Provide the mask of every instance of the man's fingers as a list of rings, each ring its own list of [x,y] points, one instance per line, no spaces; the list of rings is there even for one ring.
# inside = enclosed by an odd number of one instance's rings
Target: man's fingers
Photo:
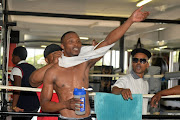
[[[141,6],[141,7],[137,9],[137,11],[141,11],[143,8],[143,6]]]
[[[84,103],[82,101],[78,101],[81,99],[75,99],[76,103],[75,104],[74,110],[80,111],[81,110],[79,109],[84,107],[80,105]]]
[[[155,109],[158,105],[158,100],[155,98],[154,97],[151,101],[151,107],[155,107]]]
[[[129,99],[129,97],[128,93],[125,93],[124,95],[124,99],[127,100]]]
[[[84,103],[80,100],[82,99],[76,98],[75,97],[74,102],[78,104],[82,104]]]
[[[132,96],[131,92],[129,90],[128,92],[128,99],[132,99],[131,100],[133,99]]]
[[[54,54],[54,56],[62,56],[62,52],[60,51],[55,51]]]
[[[144,12],[143,15],[145,19],[147,16],[149,16],[150,13],[148,12]]]
[[[157,107],[159,103],[158,102],[157,100],[155,106],[156,107]]]
[[[133,99],[132,94],[131,94],[129,98],[132,100]]]
[[[123,99],[126,100],[127,99],[125,94],[122,94]]]
[[[92,44],[94,46],[96,46],[98,44],[95,39],[94,41],[93,39]]]
[[[133,99],[132,96],[131,91],[128,89],[124,89],[121,94],[122,94],[122,95],[125,100],[132,99]]]

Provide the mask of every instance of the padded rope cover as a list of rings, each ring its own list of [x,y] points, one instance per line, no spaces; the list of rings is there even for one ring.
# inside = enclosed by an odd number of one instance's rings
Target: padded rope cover
[[[166,80],[168,80],[172,78],[180,78],[180,71],[176,71],[178,72],[169,72],[165,73],[164,77],[165,77]]]
[[[116,95],[108,93],[96,93],[95,100],[95,110],[96,116],[98,120],[135,120],[142,120],[142,103],[143,99],[142,95],[138,94],[134,94],[132,95],[133,99],[134,100],[130,100],[130,98],[128,101],[123,99],[124,98],[120,95]]]

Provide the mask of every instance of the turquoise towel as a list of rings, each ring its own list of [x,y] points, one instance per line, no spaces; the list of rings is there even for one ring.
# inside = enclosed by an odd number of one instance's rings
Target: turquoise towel
[[[142,120],[142,104],[143,98],[141,94],[134,94],[132,95],[133,99],[134,100],[130,100],[130,98],[128,101],[123,99],[124,98],[120,95],[116,95],[108,93],[96,93],[95,98],[95,111],[97,119],[98,120]]]

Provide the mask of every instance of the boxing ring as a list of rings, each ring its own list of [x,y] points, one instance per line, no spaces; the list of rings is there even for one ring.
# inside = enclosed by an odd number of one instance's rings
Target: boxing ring
[[[4,19],[3,30],[1,31],[4,31],[2,35],[3,40],[2,38],[3,44],[2,42],[3,50],[3,56],[2,71],[3,75],[2,80],[2,85],[0,85],[0,89],[2,89],[2,95],[1,100],[2,98],[1,105],[1,109],[0,113],[1,117],[0,119],[2,120],[6,120],[6,117],[9,116],[59,116],[59,114],[45,113],[30,112],[28,113],[24,112],[18,113],[20,112],[15,112],[7,111],[7,107],[6,94],[9,92],[6,90],[16,90],[27,91],[40,92],[41,90],[42,89],[35,88],[19,87],[11,86],[7,86],[8,77],[7,75],[8,67],[7,63],[8,57],[8,46],[9,42],[8,35],[8,28],[9,26],[13,26],[17,23],[9,23],[8,20],[8,15],[30,15],[34,16],[55,17],[65,17],[64,15],[40,13],[38,14],[39,13],[27,12],[15,12],[15,13],[7,11],[7,0],[3,0],[3,9]],[[81,15],[77,16],[69,15],[65,15],[70,18],[81,19],[90,19],[109,20],[120,21],[122,22],[126,20],[126,18],[113,17],[109,18],[111,17],[89,16],[83,16]],[[142,115],[142,118],[145,119],[180,119],[180,115]],[[180,24],[180,23],[177,19],[177,21],[169,20],[162,20],[152,19],[148,19],[143,22],[151,22],[158,23],[156,22],[165,23],[169,23]],[[96,74],[92,74],[89,76],[104,77],[120,77],[123,75],[114,75]],[[164,98],[180,98],[180,95],[170,95],[172,96],[161,97]],[[145,77],[152,77],[156,78],[163,77],[163,75],[156,75],[150,76],[152,75],[148,75]],[[147,95],[143,95],[143,97],[150,98],[154,95],[153,94],[149,94]],[[89,93],[90,96],[94,96],[97,94],[94,92]],[[121,54],[122,57],[121,57],[123,60],[123,49],[120,48],[122,53]],[[92,113],[92,117],[96,118],[96,114]],[[124,45],[122,44],[121,44],[122,46]],[[121,66],[123,64],[122,62]],[[175,76],[173,75],[172,75],[173,77]]]
[[[6,107],[7,107],[7,102],[6,102],[1,106],[2,108],[0,112],[1,118],[1,120],[6,120],[7,116],[25,117],[26,116],[37,116],[41,117],[46,116],[53,117],[51,116],[57,117],[60,115],[58,114],[47,113],[29,112],[16,112],[8,111]],[[41,92],[41,89],[39,88],[21,87],[14,86],[10,86],[0,85],[0,89],[6,92],[7,94],[8,90],[13,90],[28,91],[37,92]],[[148,115],[142,115],[142,119],[180,119],[180,115],[160,115],[162,114],[156,115],[152,115],[146,114]],[[180,74],[180,72],[174,72],[170,73],[166,73],[165,75],[145,75],[144,78],[149,78],[153,77],[156,78],[160,78],[165,77],[165,79],[179,78]],[[123,75],[104,74],[91,74],[88,76],[93,77],[122,77]],[[162,98],[166,98],[171,99],[176,98],[180,98],[180,95],[171,95],[167,96],[162,96]],[[152,98],[154,94],[145,94],[144,93],[143,98]],[[89,96],[92,97],[94,97],[96,94],[96,92],[89,92]],[[92,118],[96,118],[96,115],[93,111],[91,114]],[[54,90],[53,92],[55,92]]]
[[[9,116],[23,117],[28,116],[41,116],[39,117],[46,116],[57,116],[58,118],[59,114],[46,113],[30,112],[26,113],[28,112],[14,112],[8,111],[4,109],[3,111],[3,108],[0,112],[1,118],[1,120],[6,120],[6,117]],[[8,91],[6,90],[15,90],[26,91],[41,92],[41,89],[39,88],[34,88],[24,87],[8,86],[0,85],[0,89]],[[142,118],[145,119],[180,119],[180,115],[142,115]],[[171,95],[169,96],[162,96],[162,98],[180,98],[180,95]],[[143,98],[150,98],[155,94],[145,94],[144,93]],[[96,94],[96,92],[89,92],[89,96],[90,96],[94,97]],[[96,118],[96,114],[95,113],[91,113],[91,116],[94,118]],[[112,77],[116,76],[117,78],[117,75],[115,75]],[[93,76],[95,75],[90,75]],[[145,76],[148,77],[150,76]],[[158,76],[160,76],[159,74]]]

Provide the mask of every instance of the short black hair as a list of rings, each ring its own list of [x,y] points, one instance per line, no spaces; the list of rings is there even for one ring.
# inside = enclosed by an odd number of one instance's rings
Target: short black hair
[[[16,47],[13,51],[13,55],[14,55],[18,56],[21,60],[25,60],[27,56],[27,51],[25,47],[19,46],[20,47]]]
[[[148,59],[151,57],[151,53],[147,50],[143,48],[137,48],[135,49],[131,52],[131,54],[134,58],[134,55],[137,53],[145,53],[143,54],[147,55]]]
[[[70,33],[74,33],[78,34],[76,32],[72,31],[67,31],[69,32],[65,32],[62,36],[61,39],[61,43],[65,42],[63,41],[65,36]]]
[[[62,49],[59,45],[55,44],[51,44],[47,46],[44,51],[44,58],[45,58],[50,54],[53,52],[58,51],[62,51]]]

